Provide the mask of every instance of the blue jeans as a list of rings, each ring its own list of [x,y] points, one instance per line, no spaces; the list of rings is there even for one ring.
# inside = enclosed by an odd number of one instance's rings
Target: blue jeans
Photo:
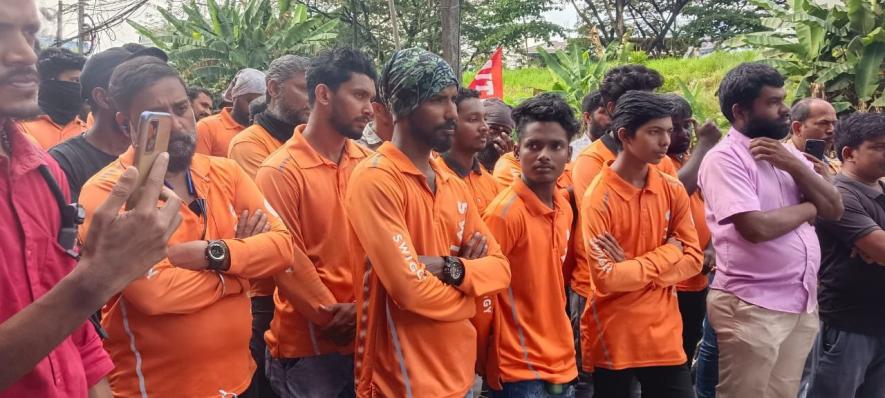
[[[821,330],[812,353],[814,356],[808,398],[833,397],[880,398],[885,396],[885,336],[871,336],[839,330],[822,322]]]
[[[552,394],[548,393],[545,382],[538,380],[533,380],[529,381],[523,381],[507,383],[503,383],[503,390],[500,391],[490,390],[490,398],[575,398],[575,388],[571,385],[565,385],[562,394]]]
[[[718,361],[718,346],[715,332],[708,321],[705,320],[702,340],[698,349],[698,354],[696,364],[695,387],[698,398],[715,398],[716,394],[716,386],[718,383],[719,372]]]
[[[268,350],[266,354],[266,368],[267,376],[271,385],[277,394],[284,398],[347,398],[355,396],[354,379],[354,361],[351,355],[329,354],[299,358],[286,358],[274,359]]]

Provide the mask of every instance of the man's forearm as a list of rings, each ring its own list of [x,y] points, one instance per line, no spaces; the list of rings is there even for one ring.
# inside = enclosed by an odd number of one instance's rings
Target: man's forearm
[[[797,228],[804,223],[809,222],[816,214],[816,207],[811,202],[804,202],[797,205],[771,210],[766,212],[756,211],[733,216],[735,227],[745,240],[754,243],[766,242],[777,238]]]
[[[82,326],[89,316],[95,312],[113,293],[112,288],[95,283],[95,279],[90,277],[84,269],[89,269],[81,263],[47,293],[4,322],[0,326],[0,361],[5,369],[0,374],[0,391],[6,389],[30,371],[78,327]]]
[[[829,220],[838,220],[841,216],[844,210],[841,196],[836,188],[828,181],[810,169],[804,167],[791,174],[801,192],[808,201],[815,205],[818,214],[821,218]]]

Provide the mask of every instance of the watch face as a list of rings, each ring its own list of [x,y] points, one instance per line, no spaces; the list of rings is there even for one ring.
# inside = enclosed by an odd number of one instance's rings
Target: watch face
[[[225,255],[223,246],[218,244],[210,244],[208,248],[209,255],[212,259],[217,260],[223,260]]]
[[[450,276],[452,280],[458,280],[462,277],[463,271],[462,267],[460,266],[451,266],[449,269]]]

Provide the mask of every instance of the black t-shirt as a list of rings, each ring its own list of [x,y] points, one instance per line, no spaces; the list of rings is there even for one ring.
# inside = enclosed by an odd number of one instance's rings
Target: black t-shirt
[[[834,184],[841,193],[845,209],[843,217],[838,222],[818,220],[817,231],[821,246],[822,258],[819,276],[819,311],[821,319],[830,326],[849,332],[878,336],[885,336],[885,266],[865,263],[859,256],[852,258],[852,251],[856,241],[873,232],[885,228],[885,194],[839,173],[835,178]]]
[[[117,156],[108,154],[100,150],[91,144],[86,140],[84,135],[81,135],[71,138],[49,149],[49,154],[54,158],[66,175],[70,188],[71,196],[74,201],[78,200],[79,194],[82,187],[88,180],[91,177],[113,161],[117,159]]]

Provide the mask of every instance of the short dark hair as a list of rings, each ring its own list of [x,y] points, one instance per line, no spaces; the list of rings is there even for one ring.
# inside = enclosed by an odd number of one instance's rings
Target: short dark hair
[[[834,133],[835,137],[835,147],[838,158],[843,161],[842,151],[846,146],[855,149],[860,147],[864,141],[870,140],[881,136],[885,136],[885,113],[859,113],[852,114],[841,119],[836,124]]]
[[[671,115],[683,119],[687,119],[692,117],[693,111],[690,103],[686,99],[681,96],[674,93],[670,93],[668,94],[664,94],[664,97],[671,102],[672,107],[672,111]]]
[[[352,75],[356,73],[365,75],[377,82],[377,73],[373,62],[366,54],[359,50],[350,48],[337,48],[324,51],[311,60],[306,73],[309,104],[314,104],[316,99],[315,88],[320,84],[324,84],[334,91],[343,83],[351,79]]]
[[[512,111],[512,116],[516,124],[517,140],[521,139],[527,125],[533,122],[554,122],[559,123],[566,133],[568,142],[579,132],[580,126],[579,122],[575,118],[574,111],[560,95],[552,93],[542,93],[523,102]]]
[[[622,95],[631,90],[646,91],[653,91],[659,88],[663,85],[664,79],[660,73],[643,65],[635,64],[628,64],[613,68],[606,73],[601,84],[599,89],[601,96],[600,104],[604,104],[610,101],[616,103]]]
[[[581,108],[582,112],[587,113],[592,113],[603,105],[600,91],[596,90],[591,92],[583,97],[581,104]]]
[[[38,57],[37,68],[41,81],[57,79],[62,72],[70,70],[82,70],[86,60],[84,56],[75,53],[67,49],[58,47],[49,47],[42,51]]]
[[[187,87],[178,72],[161,59],[149,56],[141,56],[130,59],[116,67],[111,77],[109,88],[110,95],[118,110],[123,111],[128,110],[134,97],[142,90],[161,79],[169,77],[173,77],[179,80],[183,87]]]
[[[617,103],[612,119],[611,128],[618,138],[617,133],[621,128],[625,128],[627,137],[633,137],[641,126],[652,120],[661,118],[672,117],[673,104],[666,96],[660,94],[644,91],[631,90],[621,96]]]
[[[776,87],[784,87],[784,77],[775,69],[767,64],[758,63],[743,63],[730,70],[725,76],[721,82],[717,92],[722,113],[729,122],[734,122],[733,105],[737,104],[745,108],[749,108],[765,86]]]
[[[188,98],[192,101],[196,99],[200,94],[204,94],[214,101],[213,94],[207,89],[202,87],[196,86],[187,86],[187,92]]]
[[[123,48],[131,53],[136,53],[147,48],[146,46],[136,43],[127,43],[122,45],[122,49]]]
[[[460,87],[457,95],[455,101],[456,105],[460,105],[461,102],[468,99],[473,98],[479,99],[480,93],[476,90],[464,87]]]

